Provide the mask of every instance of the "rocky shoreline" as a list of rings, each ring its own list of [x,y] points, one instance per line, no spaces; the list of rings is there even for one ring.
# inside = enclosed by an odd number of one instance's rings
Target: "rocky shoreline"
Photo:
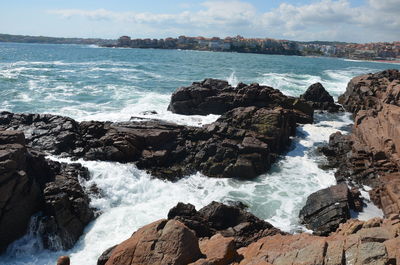
[[[63,164],[46,159],[43,153],[76,159],[111,161],[136,164],[137,168],[146,170],[154,177],[174,181],[186,175],[199,171],[207,176],[251,179],[267,171],[280,155],[285,153],[298,124],[313,123],[313,110],[341,111],[342,107],[334,103],[333,99],[319,83],[313,85],[299,98],[289,97],[270,87],[256,84],[232,86],[223,80],[207,79],[179,89],[172,95],[169,108],[172,112],[187,115],[221,114],[220,118],[213,123],[199,128],[178,125],[157,120],[118,122],[77,122],[70,118],[44,114],[20,114],[0,112],[0,193],[3,198],[0,202],[0,224],[1,250],[25,233],[30,217],[40,211],[41,233],[45,247],[51,249],[67,249],[73,246],[82,233],[84,228],[95,216],[96,210],[89,207],[89,192],[102,192],[95,189],[85,190],[79,183],[79,178],[90,179],[90,173],[79,164]],[[346,93],[338,99],[346,111],[353,112],[355,123],[350,135],[332,134],[328,145],[319,149],[328,159],[328,167],[337,168],[336,176],[338,184],[310,195],[298,218],[316,234],[288,235],[245,210],[243,205],[225,205],[214,202],[198,211],[192,205],[180,203],[170,210],[167,220],[157,221],[140,229],[124,242],[107,250],[100,258],[98,264],[340,264],[395,264],[399,261],[400,229],[400,175],[398,171],[400,164],[397,152],[399,138],[398,129],[395,125],[399,118],[400,73],[395,69],[353,78],[348,85]],[[363,185],[371,186],[371,199],[385,213],[385,219],[375,219],[365,222],[351,219],[350,211],[361,211],[363,203],[358,190]],[[13,223],[16,215],[20,221],[16,227]]]

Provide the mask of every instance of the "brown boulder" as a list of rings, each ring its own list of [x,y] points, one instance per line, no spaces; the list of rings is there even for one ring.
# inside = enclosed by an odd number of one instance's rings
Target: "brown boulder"
[[[135,232],[132,237],[123,242],[113,249],[111,256],[105,265],[132,265],[136,264],[145,265],[145,264],[160,265],[169,264],[182,265],[191,263],[202,257],[199,247],[198,240],[194,233],[184,225],[178,221],[174,220],[160,220],[143,227]]]
[[[200,259],[190,265],[226,265],[231,264],[234,260],[238,258],[238,254],[235,248],[234,238],[230,237],[224,237],[220,234],[216,234],[209,239],[204,239],[200,241],[200,248],[201,252],[205,255],[205,258]]]
[[[398,244],[399,234],[391,231],[397,231],[400,225],[400,221],[398,217],[393,217],[393,220],[383,219],[377,219],[367,222],[355,220],[350,220],[346,223],[340,225],[339,230],[328,237],[320,237],[307,234],[285,235],[278,235],[262,238],[246,247],[238,250],[239,255],[243,255],[243,259],[239,264],[261,264],[265,262],[279,265],[284,264],[331,265],[354,264],[360,265],[369,264],[398,264],[399,258]]]
[[[370,193],[372,201],[383,210],[385,216],[389,216],[392,214],[400,214],[400,173],[392,173],[384,175],[380,179],[380,184],[374,189]]]
[[[57,265],[70,265],[70,258],[67,256],[60,256],[57,261]]]

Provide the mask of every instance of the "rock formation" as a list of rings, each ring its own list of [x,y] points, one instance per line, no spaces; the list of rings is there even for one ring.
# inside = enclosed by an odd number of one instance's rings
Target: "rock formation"
[[[139,168],[148,170],[152,175],[165,179],[174,180],[191,173],[199,171],[210,177],[224,177],[253,178],[265,172],[280,154],[284,152],[290,142],[290,136],[294,136],[297,123],[312,122],[313,111],[308,104],[297,99],[284,96],[278,91],[271,88],[266,88],[268,96],[267,104],[259,104],[255,101],[258,95],[253,95],[257,89],[265,89],[257,86],[249,86],[253,89],[248,88],[235,93],[236,101],[241,102],[247,102],[245,107],[232,108],[221,116],[216,122],[201,128],[188,127],[160,121],[124,122],[117,123],[92,121],[79,123],[69,118],[45,114],[17,114],[6,112],[0,112],[0,129],[15,130],[21,130],[25,132],[28,146],[34,149],[58,155],[95,160],[126,162],[135,162]],[[208,81],[216,85],[211,86],[214,90],[222,81],[214,80]]]
[[[40,220],[41,233],[45,247],[52,249],[71,248],[81,235],[85,226],[93,219],[93,211],[89,206],[89,199],[78,181],[78,177],[89,178],[88,171],[79,164],[63,164],[45,159],[44,155],[26,147],[24,135],[21,131],[0,131],[0,193],[2,198],[0,202],[0,235],[1,239],[0,249],[4,250],[7,245],[25,233],[31,216],[35,213],[41,211],[43,215]]]
[[[256,83],[248,85],[240,83],[235,87],[230,86],[227,81],[215,79],[206,79],[201,82],[195,82],[190,86],[180,88],[173,93],[168,109],[175,113],[187,115],[193,115],[222,114],[235,108],[253,106],[261,108],[274,108],[279,106],[286,109],[290,109],[307,118],[303,120],[299,119],[299,123],[312,123],[313,110],[308,103],[300,99],[283,95],[280,91],[267,86],[261,86]]]
[[[400,146],[400,130],[398,125],[400,117],[400,72],[396,70],[388,70],[377,73],[359,76],[352,79],[349,83],[345,94],[340,97],[339,101],[345,109],[353,113],[355,122],[352,134],[344,136],[338,133],[331,136],[328,147],[322,148],[322,152],[327,155],[330,165],[338,168],[336,175],[338,181],[349,180],[359,184],[366,184],[376,189],[370,192],[375,203],[383,209],[386,216],[392,213],[398,213],[400,192],[398,187],[400,162],[398,153]]]
[[[230,206],[217,202],[213,202],[196,212],[194,205],[179,203],[168,212],[168,219],[178,220],[194,231],[197,237],[201,238],[206,237],[211,237],[217,234],[220,234],[226,237],[231,237],[236,248],[245,246],[264,236],[277,234],[279,233],[284,234],[283,232],[275,228],[270,224],[258,218],[252,214],[244,210],[237,206]]]
[[[110,257],[105,265],[132,264],[152,264],[156,265],[171,264],[188,264],[202,257],[197,238],[194,233],[183,224],[175,220],[159,220],[144,227],[135,232],[131,237],[113,249]]]
[[[378,219],[373,219],[366,222],[355,220],[350,220],[346,223],[341,225],[339,229],[328,237],[320,237],[307,234],[287,235],[277,235],[263,238],[245,248],[237,250],[244,257],[239,264],[284,264],[331,265],[353,264],[357,265],[372,264],[397,264],[400,257],[400,252],[398,247],[400,243],[399,231],[400,227],[400,221],[398,215],[386,220]]]
[[[138,122],[123,122],[119,123],[90,121],[79,123],[70,118],[47,114],[18,114],[7,112],[0,112],[0,144],[1,148],[0,165],[1,182],[0,219],[1,250],[14,240],[24,234],[30,218],[32,214],[40,211],[44,214],[40,219],[40,227],[45,247],[52,249],[70,248],[78,239],[84,228],[94,217],[94,212],[89,206],[89,198],[79,183],[78,177],[89,178],[88,171],[78,164],[62,164],[45,159],[44,154],[48,154],[93,160],[133,162],[141,169],[146,169],[154,176],[165,179],[174,180],[198,170],[211,177],[224,177],[253,178],[267,171],[276,158],[285,151],[290,142],[290,137],[295,134],[297,123],[310,123],[313,119],[313,109],[303,100],[285,96],[277,90],[265,86],[240,84],[235,88],[230,87],[225,81],[208,79],[200,83],[194,83],[193,87],[176,91],[172,97],[171,106],[175,111],[180,108],[193,109],[193,113],[185,114],[202,114],[217,113],[223,115],[215,122],[201,128],[195,128],[154,120]],[[237,245],[239,236],[258,238],[261,234],[255,234],[253,224],[249,226],[241,223],[232,230],[223,232],[233,234]],[[268,228],[263,222],[255,221],[257,226]],[[216,229],[210,226],[210,235],[215,234]],[[243,239],[241,244],[248,244],[250,239]],[[209,225],[206,221],[203,225]]]
[[[39,208],[41,203],[40,198],[40,191],[39,186],[36,180],[27,174],[27,151],[25,145],[25,139],[22,132],[8,131],[4,132],[0,130],[0,221],[0,251],[4,250],[7,245],[21,236],[25,234],[30,218]]]
[[[316,110],[326,110],[330,112],[336,112],[340,110],[341,110],[341,106],[334,103],[334,99],[333,98],[325,89],[322,85],[322,84],[318,82],[310,86],[303,95],[300,96],[300,98],[305,100],[306,101]]]
[[[217,231],[206,237],[199,236],[199,224],[207,220],[208,225],[220,228],[235,224],[239,220],[255,217],[239,208],[214,202],[197,212],[192,205],[180,203],[169,211],[169,217],[175,218],[168,220],[160,220],[144,227],[135,232],[130,238],[113,248],[108,261],[102,260],[103,264],[111,265],[162,264],[220,265],[277,264],[337,265],[348,264],[362,265],[367,264],[396,264],[400,259],[400,219],[399,215],[391,215],[389,219],[381,219],[377,218],[366,221],[350,220],[340,225],[337,231],[326,237],[314,236],[306,233],[291,235],[278,232],[261,236],[244,245],[235,244],[235,235],[224,235],[223,230]],[[189,228],[194,227],[195,231]]]
[[[312,229],[316,235],[327,235],[334,231],[338,228],[340,223],[345,223],[350,217],[350,209],[360,211],[362,207],[362,203],[359,197],[358,198],[354,196],[345,183],[343,183],[324,189],[318,191],[310,195],[307,199],[306,205],[300,210],[299,217],[302,223],[306,224],[307,228]],[[359,208],[355,206],[359,204]]]

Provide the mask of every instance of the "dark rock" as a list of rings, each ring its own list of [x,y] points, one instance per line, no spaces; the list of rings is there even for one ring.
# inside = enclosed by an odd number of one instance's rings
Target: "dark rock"
[[[328,110],[330,112],[336,112],[340,110],[341,106],[334,103],[334,99],[333,98],[325,89],[322,85],[322,84],[318,82],[310,86],[303,95],[299,97],[310,103],[314,109],[324,110]]]
[[[45,187],[43,191],[45,203],[44,208],[45,216],[42,221],[42,234],[45,247],[51,249],[57,250],[61,248],[68,249],[72,247],[82,234],[85,227],[94,217],[94,213],[89,204],[90,201],[87,195],[79,183],[78,174],[69,175],[67,170],[71,167],[78,167],[72,172],[79,172],[80,165],[66,165],[62,164],[60,174],[55,176],[53,181],[46,183]]]
[[[313,230],[316,235],[327,235],[337,229],[340,223],[346,222],[350,217],[350,207],[354,208],[355,204],[350,191],[345,183],[343,183],[320,190],[310,195],[307,199],[306,205],[300,210],[299,217],[302,223],[306,224],[309,229]]]
[[[78,138],[78,123],[70,118],[47,114],[17,114],[6,112],[0,112],[0,129],[15,130],[24,131],[28,147],[34,147],[43,152],[48,152],[59,155],[63,153],[72,151]]]
[[[118,245],[114,245],[116,246],[113,246],[104,251],[98,259],[97,261],[97,265],[105,265],[111,256],[112,252]]]
[[[19,131],[0,131],[0,239],[0,252],[4,250],[10,243],[17,239],[25,233],[31,217],[34,213],[40,209],[41,202],[41,198],[39,186],[35,179],[31,176],[27,174],[27,150],[25,146],[25,139],[23,133]]]
[[[83,229],[93,218],[93,210],[89,205],[89,199],[79,183],[79,177],[89,180],[89,171],[79,164],[64,164],[45,159],[44,154],[26,148],[24,134],[17,131],[0,131],[0,192],[1,196],[0,211],[0,235],[2,239],[0,248],[3,250],[7,245],[25,233],[31,216],[38,211],[42,211],[43,215],[40,221],[41,233],[45,247],[52,249],[69,249],[83,233]]]
[[[326,102],[330,103],[334,103],[334,99],[333,98],[326,90],[322,85],[322,84],[318,82],[310,86],[309,87],[307,90],[301,97],[307,101],[317,102],[322,103]]]
[[[199,238],[212,236],[219,233],[226,237],[233,237],[235,245],[238,248],[247,245],[261,237],[268,235],[281,234],[280,230],[275,228],[270,224],[260,219],[248,212],[237,206],[230,206],[217,202],[213,202],[198,211],[196,211],[193,205],[180,203],[169,211],[168,218],[178,220],[194,231]]]
[[[290,136],[295,134],[297,120],[310,118],[304,112],[277,107],[272,109],[253,107],[243,107],[234,109],[224,114],[215,122],[202,128],[193,128],[155,120],[136,122],[111,123],[107,122],[89,122],[75,123],[68,119],[57,116],[53,119],[46,115],[32,117],[32,114],[23,114],[1,113],[0,117],[6,117],[0,128],[8,129],[21,126],[27,133],[40,130],[42,134],[27,139],[28,145],[32,148],[54,154],[62,154],[89,160],[99,160],[125,162],[135,162],[139,168],[148,170],[152,175],[164,179],[175,180],[185,175],[200,171],[204,174],[211,177],[224,177],[253,178],[265,172],[281,153],[285,152],[290,142]],[[74,137],[65,139],[59,137],[58,124],[52,124],[53,120],[59,122],[68,122],[73,125],[68,132]],[[49,144],[57,140],[59,148],[51,149]]]
[[[206,221],[203,216],[199,215],[199,214],[193,205],[189,204],[186,204],[179,202],[175,207],[171,208],[168,214],[168,219],[174,219],[180,221],[195,232],[197,237],[209,237],[213,234],[210,228],[210,226]]]
[[[178,114],[193,115],[222,114],[235,108],[242,107],[250,107],[250,106],[267,108],[282,107],[288,109],[297,110],[310,117],[312,123],[313,109],[304,101],[283,95],[280,91],[267,86],[261,86],[256,83],[250,85],[240,84],[235,88],[231,86],[225,80],[206,79],[201,82],[195,82],[190,86],[186,87],[182,87],[173,93],[168,110]],[[303,120],[299,119],[297,122],[310,122],[310,119]]]

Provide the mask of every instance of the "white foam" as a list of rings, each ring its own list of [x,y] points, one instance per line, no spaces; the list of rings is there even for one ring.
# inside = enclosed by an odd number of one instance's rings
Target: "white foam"
[[[319,81],[334,97],[336,97],[345,91],[347,84],[352,77],[370,72],[378,71],[377,69],[373,69],[361,67],[349,67],[341,70],[325,70],[321,76],[306,74],[284,73],[278,73],[272,72],[263,74],[263,77],[259,79],[259,83],[263,85],[271,86],[282,91],[284,93],[291,96],[298,96],[304,92],[311,85]]]
[[[239,81],[236,75],[235,71],[233,71],[227,79],[228,82],[231,86],[236,87],[238,85]]]
[[[351,211],[352,217],[363,221],[368,221],[368,220],[376,217],[383,218],[384,214],[382,210],[375,205],[371,200],[368,191],[372,190],[372,188],[368,186],[364,185],[360,190],[361,196],[362,197],[365,204],[364,205],[362,212],[357,212]]]

